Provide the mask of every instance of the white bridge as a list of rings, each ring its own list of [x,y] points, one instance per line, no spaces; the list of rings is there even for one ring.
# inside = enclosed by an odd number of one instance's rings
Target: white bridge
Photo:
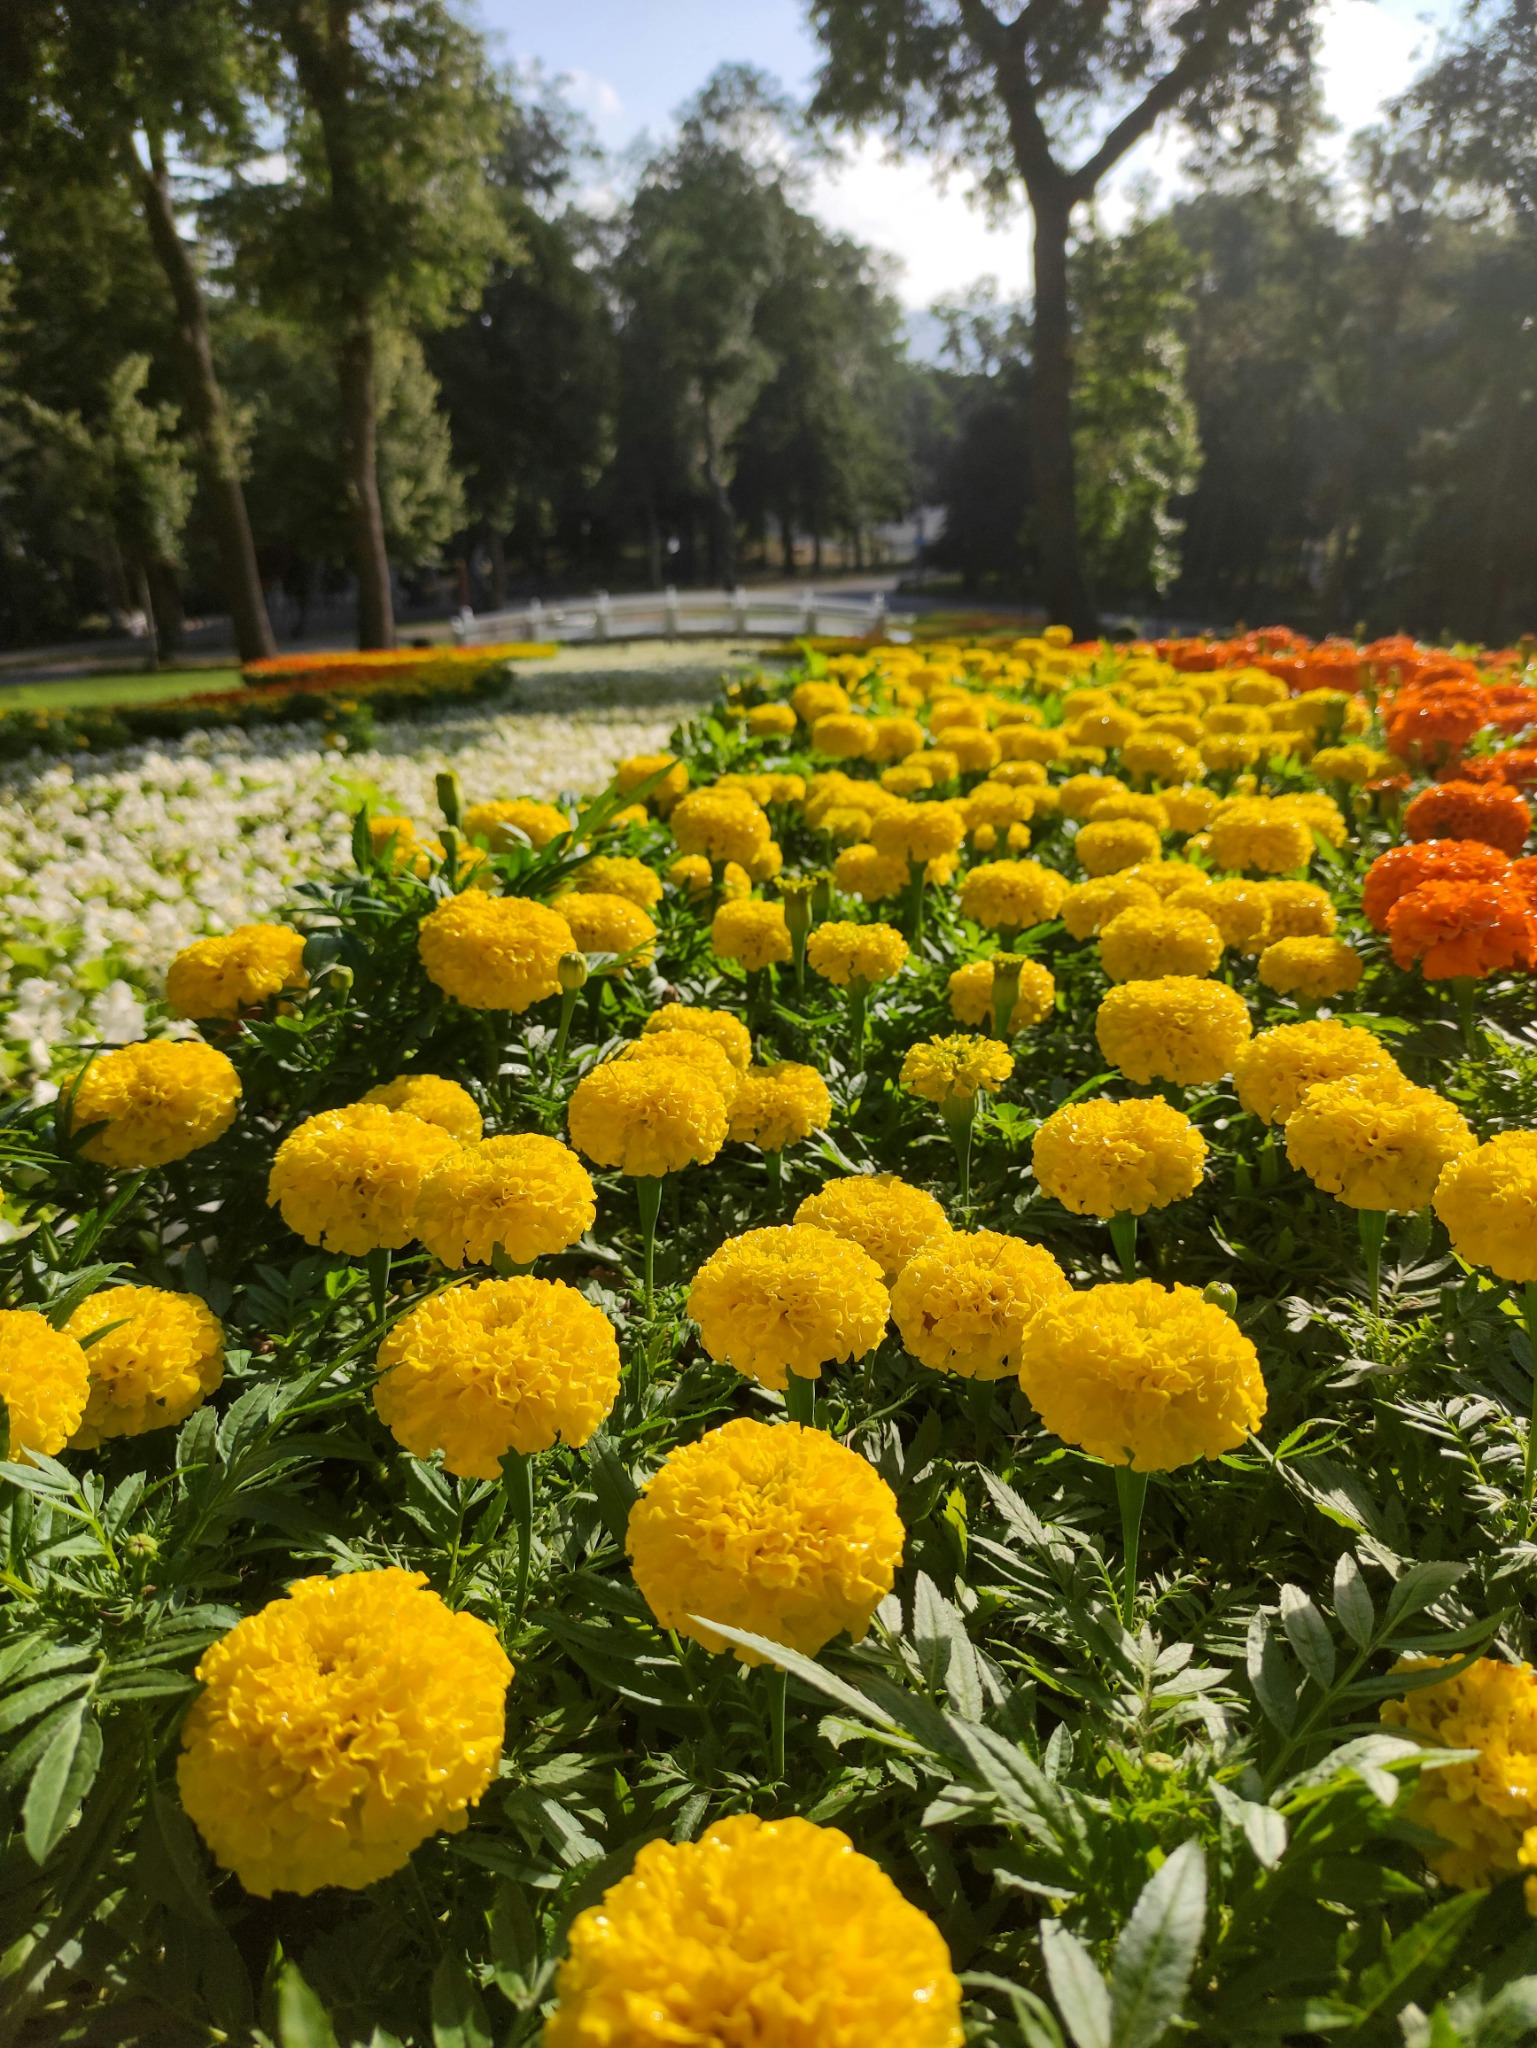
[[[828,596],[808,588],[797,594],[743,589],[681,592],[670,586],[662,592],[612,597],[606,592],[547,603],[535,598],[520,607],[488,613],[459,612],[450,622],[454,641],[460,644],[518,641],[602,642],[640,637],[757,636],[787,639],[803,636],[883,636],[897,641],[911,638],[906,630],[888,631],[886,592],[878,590],[869,596]]]

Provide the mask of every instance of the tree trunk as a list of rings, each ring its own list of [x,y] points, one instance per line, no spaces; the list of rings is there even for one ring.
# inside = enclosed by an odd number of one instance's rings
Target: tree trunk
[[[342,334],[338,355],[344,485],[353,538],[354,565],[358,588],[358,644],[361,649],[389,649],[395,645],[393,601],[377,473],[377,407],[374,373],[374,334],[367,312],[356,311]]]
[[[648,497],[646,504],[646,524],[649,588],[656,590],[662,587],[663,572],[661,531],[655,501]]]
[[[168,172],[158,139],[151,138],[151,169],[145,170],[130,140],[126,159],[136,173],[140,203],[154,250],[172,292],[188,414],[198,449],[207,510],[241,663],[273,656],[275,642],[265,603],[228,411],[214,366],[206,304],[195,268],[177,230]]]
[[[172,660],[181,651],[185,614],[175,564],[161,560],[150,560],[146,565],[146,582],[151,608],[151,624],[159,661],[164,663]]]
[[[1031,454],[1035,529],[1041,569],[1042,593],[1053,621],[1068,624],[1079,639],[1094,636],[1098,623],[1082,568],[1078,526],[1072,408],[1072,342],[1067,261],[1067,246],[1071,206],[1065,194],[1035,192],[1030,192],[1034,225],[1034,303],[1032,329]]]
[[[729,590],[735,587],[737,575],[735,517],[728,489],[719,472],[714,422],[707,403],[703,409],[703,422],[705,457],[704,468],[711,509],[711,575],[721,587]]]
[[[508,580],[505,538],[501,528],[493,523],[490,530],[488,545],[490,561],[490,585],[492,609],[500,611],[508,607]]]
[[[783,574],[787,577],[793,577],[796,569],[795,540],[792,519],[786,511],[780,514],[780,524]]]

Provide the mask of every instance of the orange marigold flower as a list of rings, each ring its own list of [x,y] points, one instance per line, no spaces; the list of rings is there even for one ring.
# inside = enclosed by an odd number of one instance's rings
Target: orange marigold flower
[[[1403,822],[1409,838],[1417,842],[1442,839],[1483,842],[1513,857],[1520,853],[1531,830],[1531,810],[1515,789],[1502,782],[1487,784],[1466,780],[1440,782],[1419,792],[1407,806]]]
[[[1374,861],[1366,876],[1362,894],[1362,912],[1377,931],[1386,931],[1391,910],[1401,897],[1431,881],[1494,882],[1510,876],[1510,861],[1498,850],[1479,841],[1451,839],[1394,847]]]
[[[1387,716],[1385,734],[1388,749],[1400,759],[1437,766],[1458,754],[1490,716],[1486,691],[1474,682],[1441,681],[1422,689],[1407,688],[1396,696]]]
[[[1386,922],[1396,964],[1406,968],[1418,961],[1426,980],[1484,976],[1514,966],[1530,965],[1533,934],[1531,905],[1522,891],[1506,883],[1431,881],[1409,892],[1395,904]]]

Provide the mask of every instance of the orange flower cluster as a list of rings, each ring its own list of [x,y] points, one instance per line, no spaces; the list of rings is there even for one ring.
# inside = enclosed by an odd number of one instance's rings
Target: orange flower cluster
[[[1418,962],[1426,979],[1480,978],[1509,968],[1530,966],[1533,940],[1532,908],[1524,892],[1508,883],[1440,880],[1423,883],[1399,898],[1388,915],[1387,926],[1395,962],[1404,969]]]
[[[1476,840],[1445,839],[1396,847],[1374,860],[1363,885],[1362,910],[1377,931],[1386,931],[1391,910],[1401,897],[1429,882],[1497,882],[1509,875],[1510,861],[1495,848]]]
[[[1471,673],[1401,689],[1393,699],[1385,720],[1386,747],[1398,758],[1433,771],[1458,758],[1472,737],[1489,721],[1490,706],[1486,690]]]
[[[1520,853],[1531,830],[1531,811],[1516,790],[1503,781],[1485,784],[1465,779],[1443,780],[1419,792],[1410,802],[1404,814],[1404,827],[1410,839],[1416,842],[1443,840],[1482,842],[1512,857]]]

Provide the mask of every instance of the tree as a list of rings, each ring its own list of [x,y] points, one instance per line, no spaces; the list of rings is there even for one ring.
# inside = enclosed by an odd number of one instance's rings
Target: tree
[[[389,647],[394,639],[393,597],[378,462],[380,346],[386,330],[423,331],[443,326],[474,303],[491,260],[508,242],[488,189],[484,165],[496,142],[497,103],[481,40],[440,0],[246,0],[250,20],[273,57],[275,98],[284,118],[286,177],[274,184],[246,183],[226,208],[244,263],[274,304],[316,323],[329,335],[336,366],[345,485],[359,595],[359,640],[364,647]]]
[[[1020,181],[1033,216],[1032,436],[1033,491],[1043,594],[1053,614],[1085,632],[1094,619],[1080,548],[1074,449],[1072,335],[1068,258],[1074,216],[1129,150],[1165,116],[1179,116],[1208,148],[1289,148],[1310,105],[1313,0],[1205,0],[1173,7],[1135,0],[1026,0],[1007,18],[984,0],[812,0],[812,21],[825,53],[812,112],[849,127],[878,125],[900,143],[919,144],[974,167],[992,200],[1002,204]],[[1101,131],[1074,165],[1064,155],[1103,115]]]
[[[185,408],[198,451],[206,511],[219,556],[221,577],[242,661],[274,651],[241,480],[239,447],[216,371],[207,305],[195,255],[183,238],[169,159],[172,143],[190,160],[206,160],[249,142],[246,49],[226,0],[177,0],[174,7],[145,8],[138,0],[8,0],[0,45],[0,176],[25,188],[53,178],[86,185],[117,176],[132,194],[171,295]]]

